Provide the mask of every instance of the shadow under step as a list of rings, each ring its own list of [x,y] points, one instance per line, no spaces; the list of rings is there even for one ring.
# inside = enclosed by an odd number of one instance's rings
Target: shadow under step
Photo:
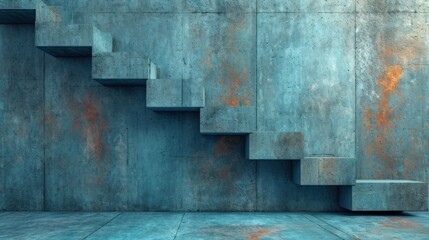
[[[246,136],[246,158],[250,160],[298,160],[303,158],[304,140],[303,133],[299,132],[284,132],[266,131],[261,132],[253,132]]]
[[[428,184],[424,182],[403,180],[357,180],[355,186],[344,186],[340,188],[340,206],[352,211],[428,211]]]
[[[327,157],[306,157],[299,161],[294,161],[292,165],[293,180],[295,184],[302,185],[354,185],[356,182],[355,158]]]
[[[148,108],[157,111],[198,111],[205,106],[205,93],[202,80],[198,79],[151,79],[147,81],[146,88],[146,104]]]
[[[254,117],[256,114],[256,107],[228,107],[205,107],[201,109],[200,114],[200,133],[206,135],[245,135],[256,131],[256,118]]]

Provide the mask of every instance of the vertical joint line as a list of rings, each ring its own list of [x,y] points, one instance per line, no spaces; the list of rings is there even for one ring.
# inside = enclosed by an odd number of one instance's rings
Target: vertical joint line
[[[355,104],[354,109],[355,118],[354,123],[355,121],[354,132],[355,137],[354,150],[354,154],[355,160],[357,157],[357,110],[357,98],[358,94],[357,89],[357,4],[355,0],[354,25],[354,71],[355,85],[354,83],[355,88],[354,93],[355,91],[354,100]]]
[[[47,146],[46,139],[46,53],[43,53],[43,74],[42,72],[43,80],[43,210],[46,211],[46,144]]]
[[[255,110],[256,116],[256,131],[258,131],[258,83],[259,79],[258,72],[258,0],[256,0],[255,13],[255,35],[256,33],[255,40],[255,70],[256,74],[255,89],[255,105],[256,112]],[[258,161],[256,161],[255,168],[255,204],[254,209],[259,212],[258,190]]]
[[[258,72],[258,2],[257,0],[256,2],[255,11],[256,9],[255,16],[255,35],[256,33],[255,40],[255,70],[256,74],[255,85],[255,107],[256,127],[256,131],[258,131],[258,77],[259,79]]]

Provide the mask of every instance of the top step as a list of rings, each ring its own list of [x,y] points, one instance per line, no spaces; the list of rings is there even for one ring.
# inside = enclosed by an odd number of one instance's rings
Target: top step
[[[35,0],[20,0],[8,1],[2,0],[4,1],[0,1],[0,24],[30,24],[35,22],[36,16],[35,4]]]

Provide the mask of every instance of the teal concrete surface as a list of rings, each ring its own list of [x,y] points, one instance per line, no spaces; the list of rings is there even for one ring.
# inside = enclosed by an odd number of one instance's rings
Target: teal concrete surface
[[[228,213],[210,212],[190,213],[146,212],[119,212],[115,213],[95,212],[80,213],[72,212],[0,212],[0,239],[104,239],[187,239],[191,240],[202,239],[206,240],[219,239],[267,240],[272,239],[295,239],[299,240],[316,239],[401,239],[425,240],[429,238],[429,213],[394,213],[386,214],[374,213],[370,214],[342,213],[254,213],[246,212]]]
[[[209,1],[193,0],[2,0],[0,6],[0,210],[56,211],[346,211],[340,207],[356,211],[428,210],[429,147],[429,3],[425,0],[213,0]],[[285,136],[295,132],[301,137],[293,141]],[[396,181],[422,182],[401,186]],[[394,181],[386,189],[383,181]],[[339,185],[345,185],[346,191],[339,191]]]

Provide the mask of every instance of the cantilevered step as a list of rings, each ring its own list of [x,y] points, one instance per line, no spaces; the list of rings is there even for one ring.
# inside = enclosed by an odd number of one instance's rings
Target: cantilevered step
[[[157,78],[157,67],[149,58],[138,52],[113,52],[113,38],[111,33],[101,31],[97,28],[93,26],[92,45],[92,78],[104,85],[145,85],[147,80]]]
[[[203,107],[200,112],[200,133],[208,135],[243,135],[251,133],[256,131],[256,119],[254,116],[256,115],[256,111],[255,107]]]
[[[0,24],[19,24],[34,23],[36,16],[35,4],[36,0],[2,0],[0,3]]]
[[[428,211],[428,184],[424,182],[401,180],[357,180],[355,186],[344,186],[340,188],[340,205],[344,208],[354,211]]]
[[[60,6],[50,6],[43,0],[39,0],[36,5],[36,36],[35,43],[38,48],[56,57],[74,57],[91,56],[92,52],[91,48],[93,39],[92,34],[93,31],[92,26],[84,24],[71,24],[71,14]]]
[[[104,85],[145,85],[148,79],[153,79],[157,77],[157,72],[156,65],[147,57],[139,53],[131,52],[113,52],[109,53],[101,53],[93,56],[92,61],[92,78]]]
[[[246,136],[246,157],[250,160],[298,160],[303,158],[304,138],[303,133],[299,132],[273,132],[265,131],[263,132],[254,132]]]
[[[92,50],[92,27],[89,25],[65,25],[57,24],[45,23],[43,24],[36,24],[36,47],[55,57],[82,57],[91,56]]]
[[[205,94],[203,85],[201,79],[151,79],[147,81],[147,86],[146,101],[147,107],[155,111],[198,111],[205,106]]]
[[[299,161],[293,161],[293,179],[296,184],[303,185],[353,185],[356,183],[355,162],[355,158],[324,157],[307,157]]]

